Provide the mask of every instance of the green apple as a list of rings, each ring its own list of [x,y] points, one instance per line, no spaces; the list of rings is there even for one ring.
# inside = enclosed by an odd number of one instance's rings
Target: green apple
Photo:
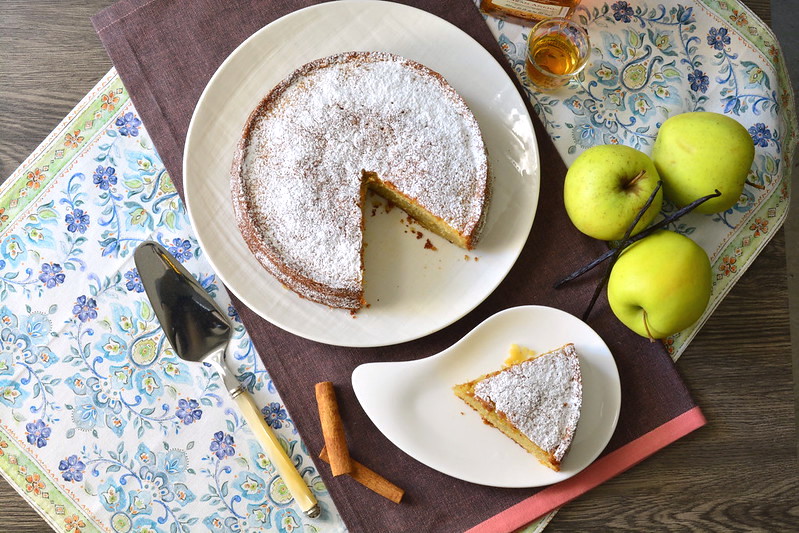
[[[569,217],[578,230],[592,237],[608,241],[621,239],[656,187],[660,178],[652,160],[644,153],[625,145],[599,145],[590,148],[578,156],[567,172],[563,190],[565,207]],[[654,200],[637,224],[632,234],[637,233],[648,226],[661,209],[663,193],[659,190]]]
[[[652,158],[664,183],[664,192],[667,198],[680,207],[688,204],[698,198],[712,193],[717,189],[723,194],[719,197],[712,199],[695,208],[697,212],[708,214],[727,210],[738,202],[754,158],[754,143],[746,128],[733,118],[713,112],[688,112],[668,118],[660,127],[652,152]]]
[[[672,231],[660,230],[631,245],[623,251],[612,269],[607,288],[610,307],[618,319],[628,327],[640,335],[651,339],[662,338],[685,329],[701,317],[709,300],[712,284],[711,266],[706,252],[690,238]]]

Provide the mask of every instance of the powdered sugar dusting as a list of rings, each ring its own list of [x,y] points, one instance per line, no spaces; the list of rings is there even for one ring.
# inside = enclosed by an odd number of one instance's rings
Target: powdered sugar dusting
[[[474,390],[475,396],[484,401],[493,403],[497,412],[504,413],[510,422],[539,447],[553,454],[557,461],[561,461],[569,447],[579,418],[582,399],[582,383],[578,357],[572,343],[561,348],[538,357],[512,366],[477,383]]]
[[[361,289],[362,212],[360,203],[364,171],[373,172],[465,235],[477,229],[483,214],[487,177],[487,164],[484,146],[476,121],[460,97],[439,76],[420,65],[386,53],[367,52],[336,55],[308,64],[280,84],[253,115],[240,163],[241,194],[246,198],[248,212],[259,237],[289,268],[312,281],[337,289]]]

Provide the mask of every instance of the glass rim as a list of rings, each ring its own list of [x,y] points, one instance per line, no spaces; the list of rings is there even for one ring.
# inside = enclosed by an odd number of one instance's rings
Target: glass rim
[[[567,25],[576,29],[581,33],[585,35],[587,40],[588,36],[586,29],[581,25],[574,21],[573,19],[565,17],[549,17],[540,21],[533,26],[530,32],[532,34],[537,28],[549,25],[553,23],[558,23]]]

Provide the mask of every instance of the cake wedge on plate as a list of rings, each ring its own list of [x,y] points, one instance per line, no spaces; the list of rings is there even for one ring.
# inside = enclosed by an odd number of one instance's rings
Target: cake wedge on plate
[[[582,380],[578,355],[573,344],[567,344],[561,347],[453,387],[454,393],[479,413],[485,422],[497,428],[537,458],[541,463],[555,471],[559,471],[561,463],[572,442],[579,420],[582,401]]]

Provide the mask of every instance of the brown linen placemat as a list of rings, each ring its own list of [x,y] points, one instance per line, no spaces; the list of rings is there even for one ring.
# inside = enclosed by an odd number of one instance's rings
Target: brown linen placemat
[[[579,316],[592,293],[598,274],[587,276],[561,291],[551,289],[553,281],[602,252],[604,244],[579,234],[570,223],[563,207],[561,191],[566,168],[539,122],[534,120],[540,148],[542,176],[539,206],[531,236],[514,268],[494,293],[472,313],[436,334],[408,343],[376,349],[357,349],[329,346],[302,339],[271,325],[237,301],[237,309],[312,455],[317,455],[323,444],[316,411],[313,384],[327,379],[335,384],[353,456],[406,489],[406,497],[399,506],[373,494],[346,477],[333,479],[326,464],[316,463],[347,526],[354,531],[454,531],[467,529],[522,501],[521,509],[538,489],[500,489],[474,485],[445,476],[413,460],[390,443],[374,426],[355,399],[350,380],[352,370],[363,362],[412,360],[434,354],[448,347],[491,314],[516,305],[534,304],[554,306]],[[147,128],[166,167],[182,195],[182,157],[187,127],[199,96],[217,67],[238,44],[268,23],[292,11],[318,2],[309,1],[195,0],[191,3],[163,0],[122,0],[92,18],[96,29]],[[645,341],[617,322],[602,298],[588,323],[603,337],[616,358],[622,385],[622,408],[618,428],[605,453],[616,450],[696,407],[662,345]],[[515,81],[498,46],[475,6],[468,0],[411,0],[402,3],[420,7],[460,27],[487,48]],[[552,509],[529,511],[528,520]],[[671,436],[676,439],[690,429]]]

